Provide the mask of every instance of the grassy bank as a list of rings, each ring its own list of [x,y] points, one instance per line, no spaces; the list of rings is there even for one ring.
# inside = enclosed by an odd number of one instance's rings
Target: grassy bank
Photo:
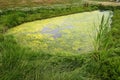
[[[38,8],[34,10],[33,9],[33,8],[22,10],[8,10],[1,12],[0,19],[0,26],[1,30],[0,43],[0,80],[57,80],[107,80],[119,80],[120,78],[120,53],[120,39],[119,37],[120,33],[119,28],[120,22],[119,24],[120,19],[119,15],[120,11],[118,8],[114,7],[93,6],[83,5],[85,6],[76,6],[68,5],[64,7],[56,7]],[[81,55],[79,54],[76,55],[67,53],[61,53],[61,52],[54,55],[52,55],[49,53],[45,53],[42,51],[32,51],[28,48],[24,48],[22,47],[17,44],[14,37],[10,36],[3,37],[6,30],[20,24],[31,21],[39,19],[42,19],[51,17],[65,15],[73,13],[88,11],[96,10],[97,9],[105,10],[106,9],[113,10],[114,14],[113,18],[112,27],[111,31],[104,34],[104,30],[102,28],[104,36],[105,39],[100,40],[103,45],[99,46],[99,49],[92,53],[88,54]],[[100,28],[104,26],[102,25],[101,24]],[[110,40],[110,41],[107,40],[111,39]]]
[[[72,5],[61,5],[49,6],[45,7],[47,6],[43,7],[45,6],[41,7],[29,8],[18,9],[10,10],[5,10],[1,11],[0,15],[1,13],[0,21],[0,25],[1,31],[3,27],[4,28],[3,30],[4,32],[4,29],[10,28],[23,23],[32,21],[37,20],[48,18],[58,16],[64,15],[71,14],[79,12],[87,11],[91,11],[96,9],[96,7],[91,7],[93,6],[89,7],[84,7],[79,4],[76,5],[77,4]]]

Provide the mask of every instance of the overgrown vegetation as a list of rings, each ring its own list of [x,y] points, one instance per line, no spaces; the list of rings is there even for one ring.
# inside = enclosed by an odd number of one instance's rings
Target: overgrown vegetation
[[[104,7],[100,5],[101,6],[92,6],[86,7],[89,5],[79,6],[73,6],[69,5],[71,6],[59,7],[55,7],[43,8],[32,10],[34,9],[20,10],[10,10],[4,11],[0,13],[0,32],[1,30],[0,39],[0,80],[57,80],[107,80],[120,80],[120,36],[119,38],[120,32],[120,21],[119,23],[120,19],[119,13],[120,15],[120,9],[116,7]],[[100,26],[100,30],[96,41],[99,45],[99,46],[95,52],[88,54],[81,55],[79,54],[76,55],[67,53],[60,53],[52,55],[49,53],[45,53],[42,51],[34,51],[34,52],[27,48],[20,47],[16,42],[13,36],[4,36],[4,34],[8,28],[11,28],[22,23],[39,19],[42,19],[57,16],[64,15],[72,13],[95,10],[96,9],[107,10],[105,9],[113,10],[114,13],[112,25],[110,31],[105,31],[109,29],[107,29],[107,22],[104,22],[104,18],[102,21]],[[105,27],[106,27],[106,28],[102,28]]]

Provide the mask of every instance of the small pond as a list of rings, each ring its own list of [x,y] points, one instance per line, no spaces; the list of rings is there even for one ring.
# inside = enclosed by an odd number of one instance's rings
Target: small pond
[[[57,53],[61,52],[66,53],[84,53],[89,52],[94,50],[94,45],[93,47],[94,39],[94,38],[97,34],[96,30],[97,30],[101,22],[101,21],[103,14],[106,21],[110,15],[110,11],[93,11],[91,12],[87,12],[79,13],[63,16],[52,18],[41,20],[39,20],[22,24],[22,25],[17,26],[14,28],[10,29],[7,33],[8,34],[12,34],[16,39],[18,43],[22,46],[28,47],[33,50],[40,50],[51,53]],[[110,24],[110,21],[109,22]]]

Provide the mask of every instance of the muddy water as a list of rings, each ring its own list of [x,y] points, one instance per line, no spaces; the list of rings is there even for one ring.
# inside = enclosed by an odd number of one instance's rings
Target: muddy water
[[[31,22],[26,23],[15,27],[15,28],[10,29],[7,34],[12,34],[16,38],[18,43],[23,46],[28,47],[29,47],[33,50],[40,50],[51,53],[60,53],[58,52],[67,53],[84,53],[89,52],[94,50],[94,46],[93,45],[94,41],[94,37],[95,37],[97,33],[96,31],[98,28],[101,22],[102,17],[103,15],[105,16],[105,20],[107,20],[110,14],[110,11],[93,11],[91,12],[86,12],[74,14],[69,15],[65,16],[57,17],[43,20],[39,20]]]

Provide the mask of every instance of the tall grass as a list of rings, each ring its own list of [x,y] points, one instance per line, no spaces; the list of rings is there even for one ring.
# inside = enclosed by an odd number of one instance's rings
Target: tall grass
[[[118,80],[120,79],[118,75],[119,75],[119,71],[117,71],[117,69],[119,70],[120,64],[119,66],[120,57],[115,54],[114,50],[113,37],[111,32],[112,28],[109,24],[110,24],[110,16],[106,21],[105,18],[106,17],[102,16],[101,24],[100,25],[97,32],[97,36],[95,38],[95,43],[96,41],[94,48],[95,46],[95,51],[96,52],[92,53],[91,58],[88,62],[89,62],[86,68],[92,75],[92,73],[97,75],[95,75],[95,76],[103,80]],[[116,16],[116,13],[115,14]],[[116,60],[117,59],[119,60]]]
[[[104,55],[108,53],[109,53],[109,48],[110,50],[112,46],[111,45],[113,41],[112,40],[111,30],[110,32],[111,28],[110,24],[112,23],[110,23],[111,17],[111,13],[107,19],[106,20],[104,15],[103,14],[100,25],[99,26],[97,30],[96,28],[97,33],[96,31],[97,34],[94,39],[95,43],[94,44],[94,49],[96,54],[94,55],[100,59],[100,54],[98,54],[99,52],[106,53]]]
[[[0,55],[1,55],[0,58],[1,61],[0,62],[1,66],[0,64],[0,75],[1,73],[0,78],[2,80],[11,80],[15,78],[16,76],[14,75],[19,75],[20,70],[22,70],[23,63],[22,62],[23,53],[19,52],[20,50],[21,49],[21,51],[25,51],[23,49],[19,48],[19,46],[15,44],[17,43],[11,39],[14,37],[7,37],[7,41],[5,38],[4,41],[0,42],[0,50],[1,48]]]
[[[94,77],[91,77],[92,74],[89,74],[86,70],[85,72],[85,67],[86,63],[88,60],[88,56],[84,55],[60,55],[56,53],[56,55],[52,55],[48,53],[48,54],[41,51],[34,51],[36,52],[29,50],[31,49],[24,48],[19,46],[14,39],[14,37],[10,36],[5,36],[5,37],[4,41],[0,42],[0,48],[2,48],[0,59],[1,60],[0,63],[0,80],[57,80],[90,80],[88,79],[94,80]]]

